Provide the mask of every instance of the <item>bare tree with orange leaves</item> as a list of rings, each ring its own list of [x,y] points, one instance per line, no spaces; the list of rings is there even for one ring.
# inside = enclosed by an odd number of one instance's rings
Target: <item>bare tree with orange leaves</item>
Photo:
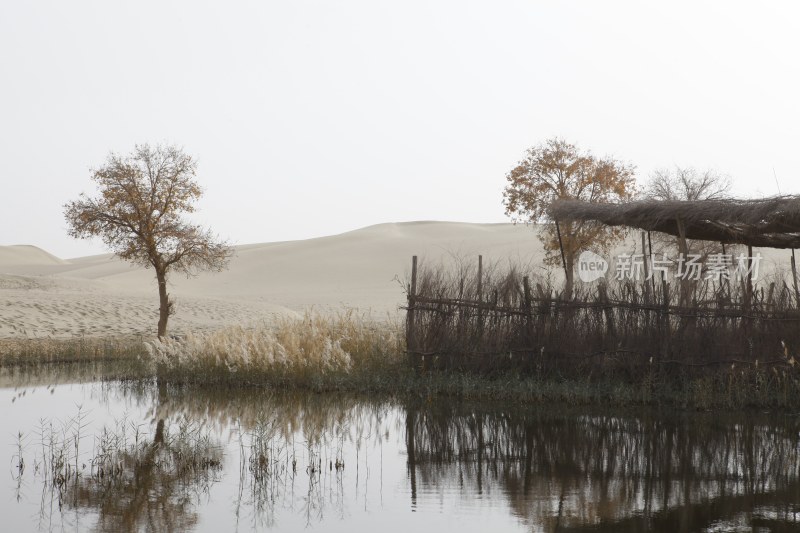
[[[167,291],[168,273],[175,271],[191,276],[201,271],[220,271],[226,268],[232,253],[231,247],[225,242],[218,241],[210,231],[183,219],[182,214],[194,212],[194,203],[202,196],[202,190],[195,181],[196,162],[176,146],[161,146],[137,145],[131,155],[125,157],[112,153],[103,167],[93,171],[92,178],[99,190],[99,196],[91,197],[81,194],[78,200],[67,203],[64,207],[70,236],[77,238],[99,237],[120,258],[155,270],[159,293],[160,307],[157,333],[160,338],[166,335],[168,319],[174,309]]]
[[[506,214],[515,222],[546,224],[539,235],[546,252],[545,263],[552,265],[562,262],[557,229],[560,230],[566,281],[565,293],[571,295],[573,286],[575,261],[579,252],[590,247],[595,250],[607,251],[614,242],[622,237],[623,229],[609,228],[598,223],[565,221],[557,225],[547,216],[547,209],[553,201],[561,199],[576,199],[591,202],[614,202],[631,198],[635,191],[634,166],[609,158],[599,158],[559,138],[552,138],[537,146],[528,149],[524,158],[505,176],[508,183],[503,193],[503,203]]]

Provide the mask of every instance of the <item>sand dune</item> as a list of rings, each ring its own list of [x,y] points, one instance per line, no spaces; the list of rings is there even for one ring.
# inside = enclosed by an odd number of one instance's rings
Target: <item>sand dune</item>
[[[176,275],[171,278],[170,294],[176,301],[177,313],[171,320],[171,329],[175,332],[269,319],[273,313],[300,313],[309,308],[324,310],[356,309],[377,318],[396,315],[405,298],[400,282],[410,269],[411,256],[417,254],[424,261],[438,262],[457,256],[474,257],[481,253],[488,259],[514,258],[527,263],[541,256],[541,246],[532,228],[507,224],[474,224],[443,222],[408,222],[376,225],[343,234],[305,240],[236,246],[236,254],[227,271],[217,274],[204,274],[189,279]],[[77,335],[151,334],[157,320],[157,293],[152,271],[125,263],[110,255],[61,260],[34,246],[0,247],[0,337],[66,337]]]
[[[355,309],[378,319],[395,316],[406,299],[400,282],[410,270],[411,255],[418,255],[424,263],[453,262],[459,257],[474,259],[481,253],[488,262],[510,260],[545,272],[541,262],[543,250],[534,228],[509,224],[475,224],[451,222],[412,222],[380,224],[333,236],[302,240],[237,246],[229,270],[218,274],[202,274],[190,280],[173,274],[170,291],[178,309],[170,324],[173,332],[213,328],[229,324],[247,324],[271,318],[274,314],[300,313],[312,307],[321,311]],[[153,271],[122,262],[111,254],[63,260],[32,246],[0,246],[0,337],[31,337],[89,335],[153,334],[158,315],[158,301]],[[764,254],[763,275],[788,266],[788,251],[760,250]],[[615,253],[634,251],[638,239],[633,236],[619,246]],[[556,281],[562,278],[557,267],[552,271]]]
[[[62,265],[67,263],[56,257],[37,247],[28,245],[16,245],[14,246],[0,246],[0,266],[5,267],[30,265],[35,266]]]

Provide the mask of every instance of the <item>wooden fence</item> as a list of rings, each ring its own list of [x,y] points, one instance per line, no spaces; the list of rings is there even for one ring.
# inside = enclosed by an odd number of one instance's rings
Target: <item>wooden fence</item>
[[[440,271],[419,269],[414,255],[408,291],[406,338],[410,364],[423,368],[455,368],[490,371],[513,367],[540,372],[599,368],[632,369],[655,364],[684,368],[720,365],[793,364],[790,357],[800,346],[800,317],[794,295],[787,285],[753,289],[749,283],[737,290],[723,285],[701,293],[695,291],[690,305],[678,305],[686,295],[679,295],[682,289],[661,279],[659,283],[622,283],[612,288],[603,283],[567,298],[537,283],[533,287],[529,277],[512,272],[486,279],[481,256],[473,275],[447,280]]]

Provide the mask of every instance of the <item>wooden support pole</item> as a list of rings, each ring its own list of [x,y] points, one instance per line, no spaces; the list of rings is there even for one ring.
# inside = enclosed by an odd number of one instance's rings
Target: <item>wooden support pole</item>
[[[798,287],[798,278],[796,262],[795,253],[795,249],[792,249],[791,265],[793,277],[793,282],[796,299],[796,304],[800,309],[800,290]]]
[[[664,271],[662,271],[662,276],[661,281],[663,302],[662,303],[661,317],[662,319],[662,336],[661,340],[662,348],[662,357],[666,359],[670,357],[670,350],[671,322],[669,314],[670,302],[669,290]]]
[[[646,242],[645,241],[645,236],[646,238],[645,232],[641,232],[641,246],[643,258],[644,277],[644,281],[643,285],[645,293],[647,293],[647,280],[649,275],[648,262],[648,257],[646,253],[645,246]]]
[[[649,255],[652,262],[653,255],[651,235],[651,232],[648,230],[647,234],[648,242]],[[655,275],[653,272],[653,275],[651,279],[652,284],[651,282],[654,298],[655,296],[655,291],[656,293],[655,284]]]
[[[685,226],[683,220],[680,218],[676,218],[676,222],[678,231],[678,247],[679,253],[683,254],[684,256],[688,255],[688,246],[686,238]]]
[[[747,272],[746,279],[747,301],[747,305],[749,306],[752,300],[753,294],[752,271],[753,251],[752,246],[748,245]]]
[[[725,286],[727,283],[727,292],[728,300],[730,300],[731,294],[730,278],[723,279],[721,276],[720,281],[720,293],[721,297],[725,297]],[[725,243],[721,242],[722,251],[722,255],[725,256],[727,255],[727,251]]]
[[[416,346],[415,339],[416,335],[415,326],[415,309],[417,285],[417,271],[418,259],[415,254],[412,258],[412,266],[411,283],[408,295],[407,324],[406,335],[406,340],[407,352],[409,356],[409,360],[413,368],[416,357]]]
[[[679,306],[684,306],[688,305],[689,301],[691,285],[690,281],[685,270],[688,259],[688,247],[684,222],[681,218],[676,218],[676,222],[678,231],[678,250],[683,262],[684,271],[683,276],[680,280],[680,295]]]

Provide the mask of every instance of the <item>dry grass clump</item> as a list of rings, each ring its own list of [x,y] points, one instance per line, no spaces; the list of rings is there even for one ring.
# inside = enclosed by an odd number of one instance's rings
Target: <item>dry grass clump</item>
[[[169,378],[182,377],[191,381],[227,381],[232,378],[241,383],[257,381],[289,381],[295,383],[317,382],[326,378],[347,376],[375,368],[386,368],[388,362],[401,360],[402,349],[398,326],[373,322],[349,312],[333,317],[310,312],[302,318],[281,317],[273,324],[261,324],[252,328],[230,327],[211,332],[191,334],[181,338],[171,338],[156,340],[146,343],[147,350],[160,375]]]

